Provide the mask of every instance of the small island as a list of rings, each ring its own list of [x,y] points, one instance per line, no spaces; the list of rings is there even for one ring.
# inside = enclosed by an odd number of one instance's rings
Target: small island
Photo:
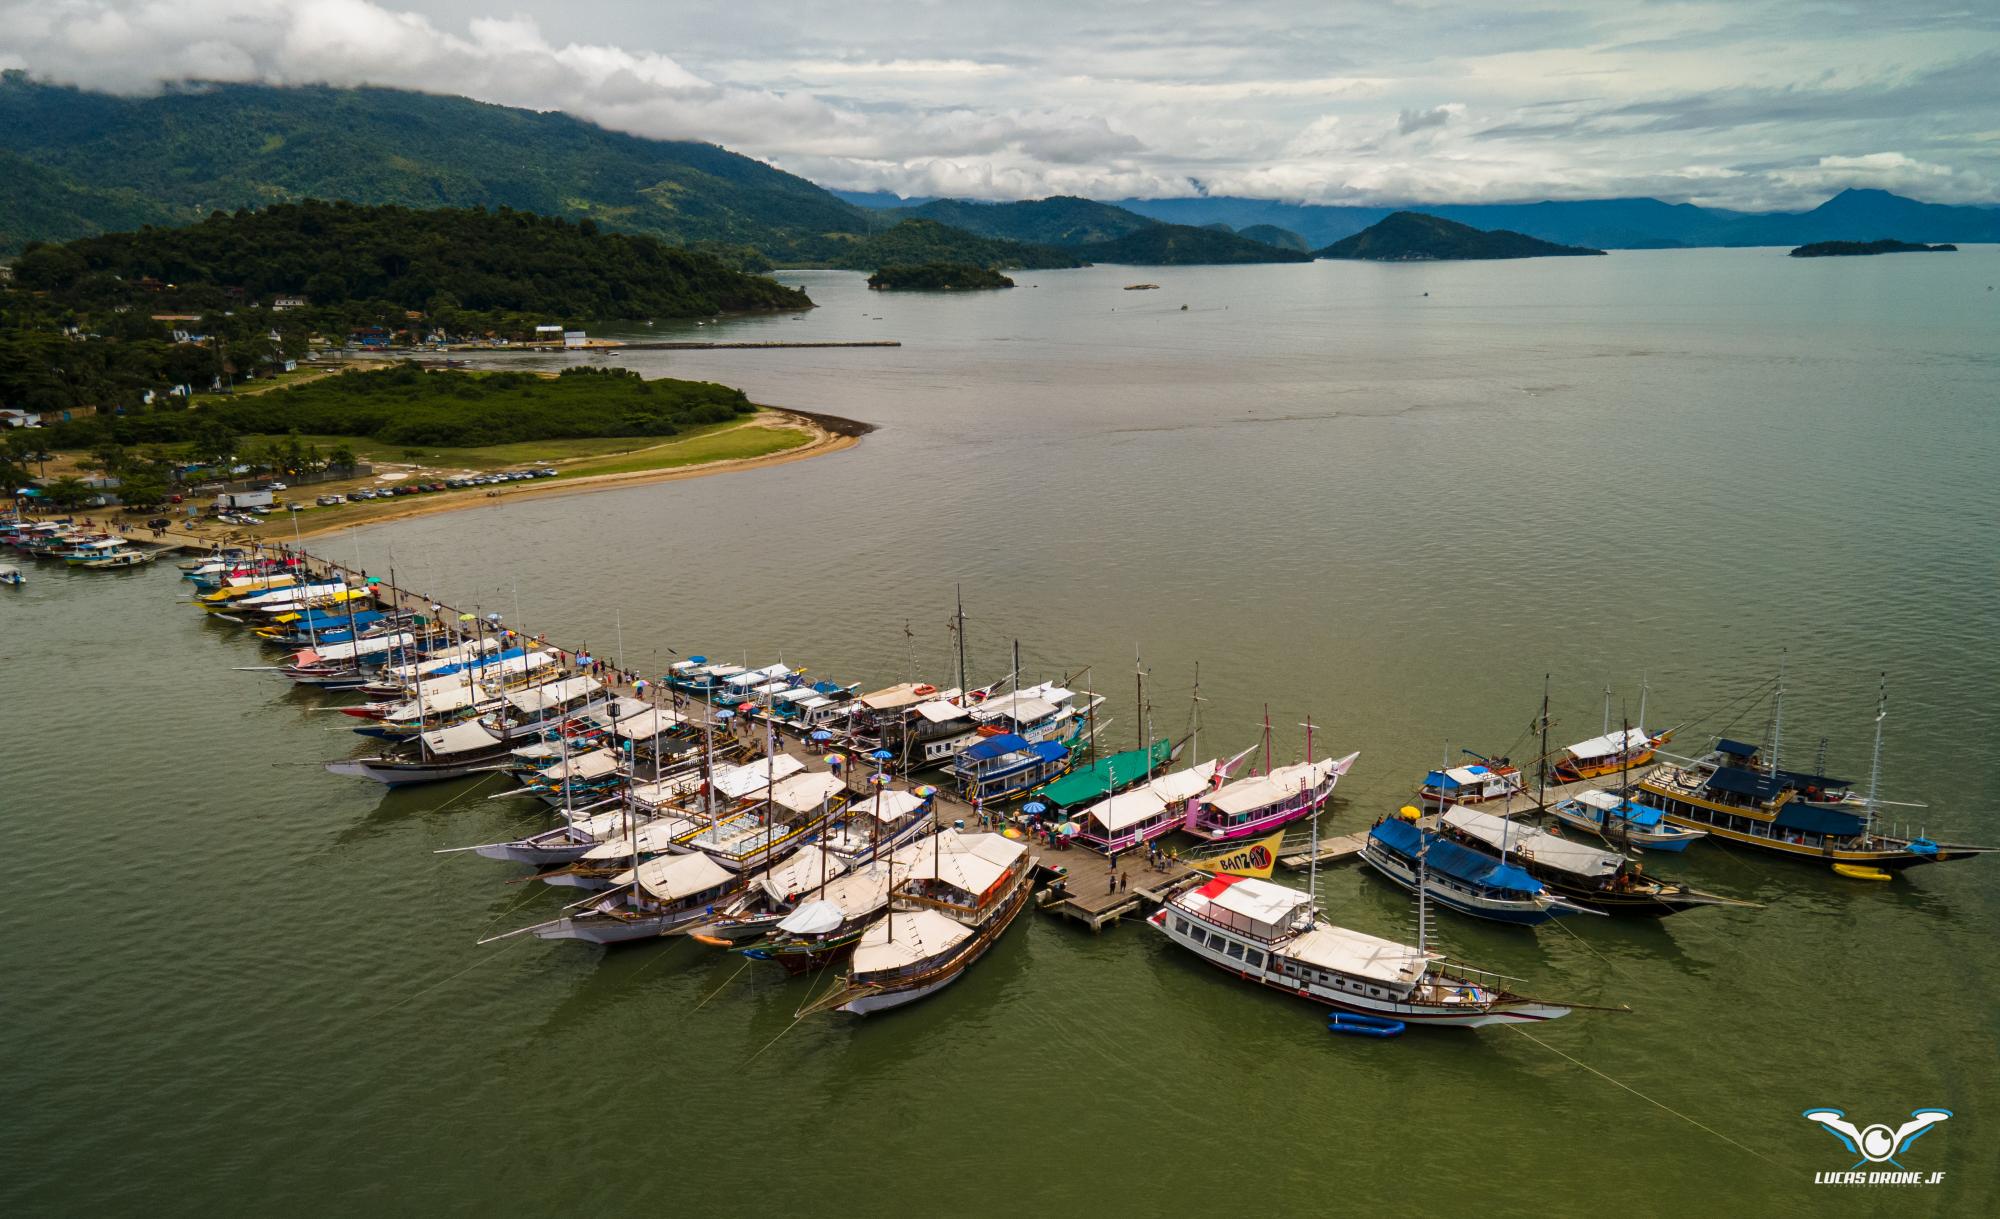
[[[1789,257],[1802,258],[1842,256],[1859,256],[1911,252],[1957,252],[1957,246],[1949,244],[1928,245],[1891,239],[1881,239],[1867,242],[1845,241],[1829,241],[1806,244],[1790,251]]]
[[[1010,288],[1016,286],[1012,279],[990,268],[969,264],[941,262],[927,262],[922,264],[886,266],[875,271],[867,280],[869,288],[877,290],[912,290],[945,291]]]
[[[1603,256],[1604,250],[1557,244],[1507,230],[1487,231],[1426,214],[1404,211],[1391,214],[1372,226],[1319,250],[1317,258],[1383,261],[1474,260],[1560,256]]]

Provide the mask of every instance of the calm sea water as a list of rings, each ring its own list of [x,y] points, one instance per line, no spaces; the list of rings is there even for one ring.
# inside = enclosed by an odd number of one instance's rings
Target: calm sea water
[[[955,988],[871,1021],[792,1017],[810,987],[684,942],[616,950],[477,938],[536,919],[566,897],[479,858],[432,853],[539,824],[529,808],[471,783],[387,795],[318,768],[355,742],[315,698],[235,667],[266,660],[243,636],[180,605],[173,571],[74,576],[41,565],[0,599],[9,881],[0,993],[9,1117],[0,1126],[0,1203],[11,1213],[585,1212],[626,1207],[685,1214],[1323,1213],[1991,1213],[1997,1197],[2000,859],[1947,865],[1873,887],[1712,847],[1649,866],[1765,907],[1522,932],[1440,916],[1445,948],[1538,994],[1634,1008],[1537,1027],[1363,1042],[1328,1037],[1315,1011],[1209,972],[1134,923],[1094,936],[1031,914]],[[1549,673],[1563,741],[1596,734],[1607,682],[1623,717],[1649,679],[1648,723],[1769,739],[1770,705],[1718,710],[1787,663],[1786,758],[1865,776],[1876,684],[1890,676],[1883,791],[1931,834],[2000,842],[1993,800],[2000,591],[2000,258],[1980,247],[1950,258],[1790,261],[1774,250],[1641,253],[1503,264],[1092,270],[1022,274],[1010,293],[875,295],[848,273],[791,274],[821,305],[805,315],[652,329],[658,337],[903,340],[901,349],[628,353],[627,366],[742,385],[757,399],[881,424],[854,450],[767,471],[448,513],[316,543],[423,589],[650,669],[686,652],[796,663],[841,680],[948,679],[953,586],[963,585],[975,677],[999,678],[1018,639],[1029,676],[1076,675],[1112,696],[1110,736],[1185,729],[1198,662],[1207,754],[1249,746],[1268,707],[1281,756],[1297,756],[1309,715],[1320,751],[1363,751],[1326,830],[1355,830],[1397,803],[1421,769],[1462,748],[1519,753]],[[1904,1159],[1945,1182],[1909,1191],[1814,1186],[1854,1158],[1799,1112],[1820,1105],[1891,1125],[1921,1105],[1956,1113]],[[1406,936],[1413,913],[1401,895],[1352,865],[1321,874],[1322,905],[1344,924]],[[1150,712],[1134,710],[1134,664],[1147,668]]]

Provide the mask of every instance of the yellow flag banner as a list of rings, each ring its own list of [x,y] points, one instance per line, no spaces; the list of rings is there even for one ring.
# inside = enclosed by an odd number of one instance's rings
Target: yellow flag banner
[[[1188,860],[1189,866],[1201,871],[1212,873],[1224,873],[1246,877],[1269,878],[1273,871],[1284,834],[1282,830],[1261,840],[1233,848],[1220,854],[1197,860]]]

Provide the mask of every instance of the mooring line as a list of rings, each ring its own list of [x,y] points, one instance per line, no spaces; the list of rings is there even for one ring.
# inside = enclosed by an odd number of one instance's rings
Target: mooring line
[[[700,1002],[690,1012],[698,1011],[730,984],[752,962],[747,957],[735,972]]]
[[[390,1013],[436,990],[479,967],[503,955],[504,950],[484,955],[469,966],[432,985],[412,994],[382,1010],[378,1016]]]
[[[1779,1162],[1676,1109],[1647,1095],[1527,1032],[1517,1024],[1504,1025],[1536,1044],[1577,1066],[1743,1151],[1777,1167],[1784,1167]]]

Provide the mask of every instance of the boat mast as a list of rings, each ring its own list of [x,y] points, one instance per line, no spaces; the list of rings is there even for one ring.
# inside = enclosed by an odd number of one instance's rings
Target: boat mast
[[[1546,808],[1547,802],[1546,798],[1548,771],[1550,717],[1549,712],[1549,689],[1550,675],[1545,672],[1544,692],[1538,724],[1540,739],[1540,756],[1538,762],[1538,794],[1537,801],[1538,809]]]
[[[1266,767],[1265,772],[1268,776],[1272,769],[1272,738],[1268,702],[1264,708],[1263,734],[1266,757]]]
[[[1781,655],[1777,686],[1774,695],[1774,712],[1770,758],[1767,767],[1767,776],[1774,780],[1778,769],[1782,723],[1782,703],[1785,692],[1784,683],[1787,650],[1781,648]]]
[[[1650,743],[1650,736],[1645,730],[1647,698],[1649,688],[1646,674],[1642,672],[1638,718],[1637,722],[1642,734],[1646,735]]]
[[[1143,751],[1148,747],[1147,735],[1146,706],[1144,694],[1144,671],[1138,650],[1135,644],[1135,732],[1138,738],[1137,747]]]
[[[958,688],[960,692],[961,705],[968,705],[965,627],[962,593],[962,583],[956,586],[957,595],[954,628],[958,667]]]
[[[1603,692],[1603,699],[1601,736],[1609,736],[1609,718],[1613,693],[1608,680]]]
[[[1878,798],[1879,776],[1883,730],[1883,723],[1886,717],[1886,672],[1882,676],[1875,721],[1870,776],[1866,801],[1868,834],[1873,837]]]
[[[1194,679],[1192,699],[1193,704],[1191,738],[1191,765],[1199,765],[1199,748],[1200,704],[1202,700],[1199,694],[1199,661],[1197,660],[1194,667]]]

